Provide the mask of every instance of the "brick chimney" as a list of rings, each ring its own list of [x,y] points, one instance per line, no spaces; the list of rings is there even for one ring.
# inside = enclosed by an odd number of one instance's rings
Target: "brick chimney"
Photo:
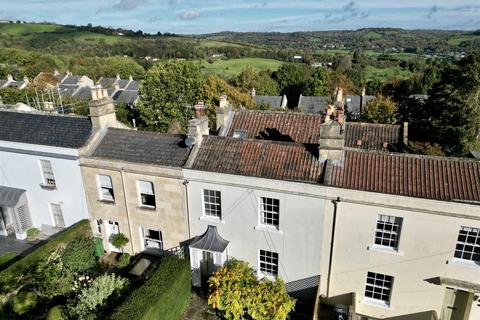
[[[193,142],[191,143],[198,146],[201,142],[203,135],[208,135],[209,133],[208,118],[205,113],[205,106],[203,102],[199,102],[194,106],[195,112],[195,117],[189,121],[188,126],[188,138]]]
[[[117,127],[117,122],[115,108],[113,101],[108,95],[107,90],[99,86],[91,88],[92,100],[89,104],[90,119],[94,128],[98,129],[102,129],[108,127]]]

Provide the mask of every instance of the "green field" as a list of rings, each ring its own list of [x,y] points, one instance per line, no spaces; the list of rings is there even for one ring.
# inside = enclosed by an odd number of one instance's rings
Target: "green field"
[[[259,70],[266,70],[268,69],[274,71],[278,69],[282,63],[281,61],[271,59],[257,58],[238,58],[240,59],[218,60],[211,64],[205,60],[202,60],[201,63],[202,72],[206,74],[217,74],[226,77],[232,77],[238,75],[246,66],[250,65],[254,67]]]
[[[64,31],[69,28],[53,24],[40,24],[42,23],[34,24],[22,24],[0,23],[0,34],[15,35],[15,36],[36,33],[55,32],[60,31]]]
[[[366,76],[367,80],[378,79],[383,81],[388,79],[394,76],[397,76],[404,79],[407,78],[413,74],[409,71],[403,70],[401,68],[397,67],[382,68],[378,68],[371,66],[367,66],[366,71]]]

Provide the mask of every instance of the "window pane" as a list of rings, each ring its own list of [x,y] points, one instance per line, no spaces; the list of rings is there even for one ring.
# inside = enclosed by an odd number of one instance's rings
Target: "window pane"
[[[388,304],[390,300],[391,291],[393,279],[393,277],[391,276],[369,272],[368,271],[366,282],[365,291],[364,295],[366,297],[382,301]]]
[[[465,227],[461,227],[455,248],[454,257],[465,260],[477,262],[480,262],[480,229],[476,228]]]
[[[139,180],[138,182],[139,184],[140,193],[151,194],[149,195],[154,195],[154,191],[153,184],[152,182]]]
[[[112,188],[112,181],[110,176],[106,175],[98,175],[100,183],[101,186],[104,187]]]

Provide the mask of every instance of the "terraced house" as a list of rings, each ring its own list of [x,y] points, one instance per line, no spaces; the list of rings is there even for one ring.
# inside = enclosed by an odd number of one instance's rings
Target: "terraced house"
[[[308,115],[295,113],[230,110],[223,104],[217,115],[219,136],[194,136],[192,152],[184,171],[188,191],[189,217],[192,240],[190,244],[191,262],[195,285],[200,285],[205,278],[230,257],[245,260],[263,277],[279,276],[284,279],[291,294],[306,301],[318,301],[316,315],[324,313],[324,305],[339,306],[354,319],[476,319],[480,317],[478,280],[480,276],[479,234],[480,226],[480,162],[472,160],[411,155],[401,153],[406,137],[405,127],[344,122],[342,99],[338,98],[335,110],[328,110],[326,116]]]
[[[11,235],[21,239],[26,238],[27,230],[34,227],[40,229],[46,234],[50,234],[69,226],[82,219],[89,218],[79,164],[80,154],[93,142],[101,130],[108,126],[122,126],[103,109],[101,103],[92,107],[92,117],[65,116],[43,113],[0,111],[0,235],[7,236]]]

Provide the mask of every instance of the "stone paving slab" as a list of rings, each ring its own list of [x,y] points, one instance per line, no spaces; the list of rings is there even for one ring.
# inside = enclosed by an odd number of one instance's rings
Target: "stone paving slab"
[[[6,252],[10,252],[14,253],[18,255],[25,255],[32,251],[41,241],[33,241],[33,242],[25,240],[19,240],[14,237],[10,236],[0,236],[0,255],[2,255]]]

